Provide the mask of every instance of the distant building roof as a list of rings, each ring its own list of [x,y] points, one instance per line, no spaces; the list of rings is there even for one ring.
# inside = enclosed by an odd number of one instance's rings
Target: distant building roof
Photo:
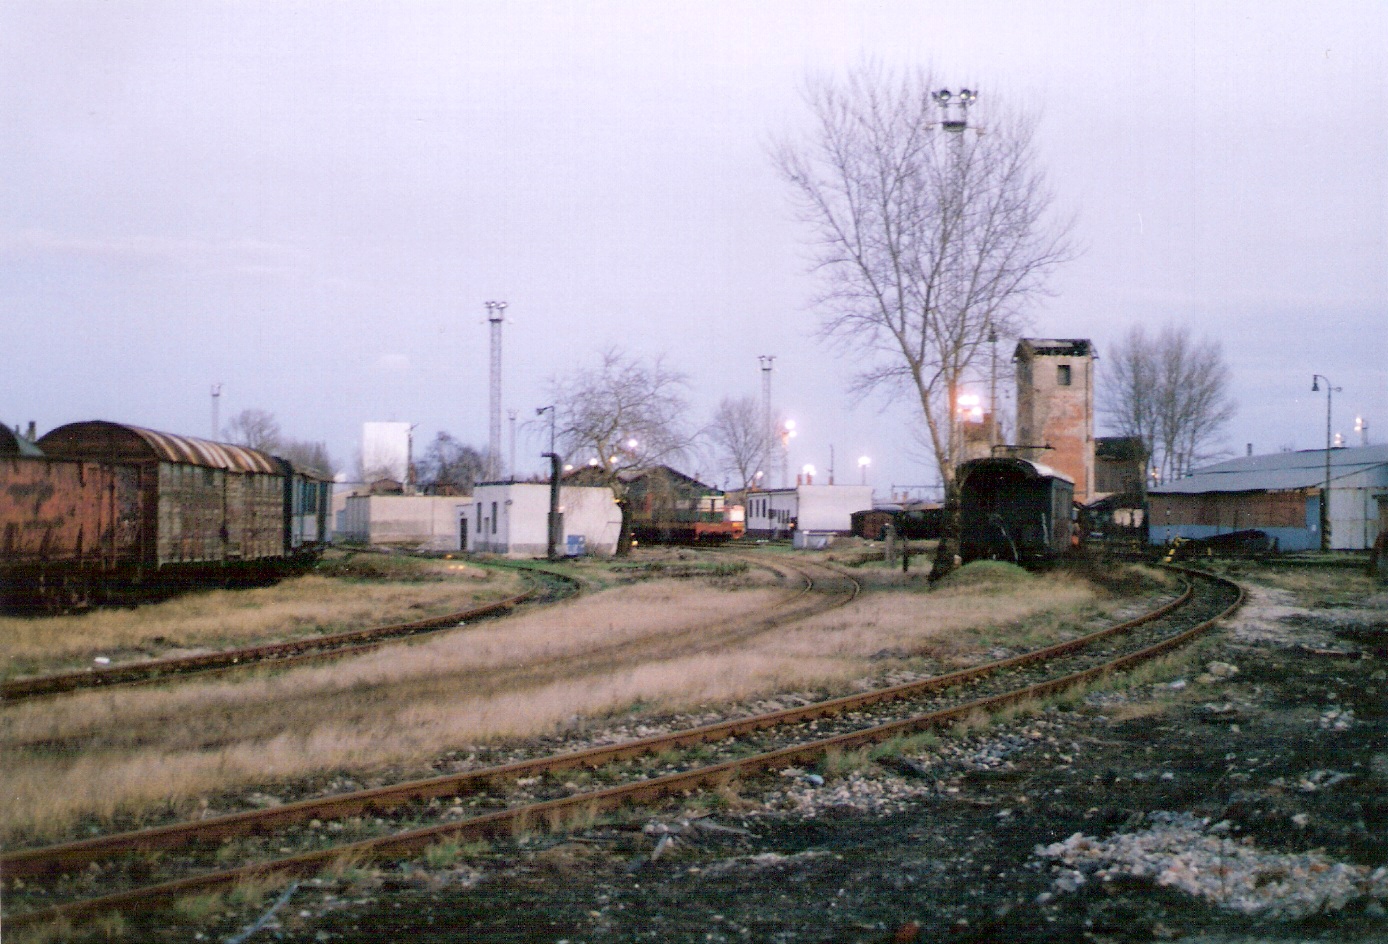
[[[0,422],[0,456],[15,456],[38,457],[43,455],[42,451],[31,441],[27,438],[10,429],[6,424]]]
[[[1149,489],[1150,494],[1197,494],[1215,492],[1273,491],[1313,488],[1324,484],[1326,450],[1318,449],[1238,458],[1196,470],[1187,477]],[[1388,444],[1348,448],[1337,448],[1330,451],[1331,478],[1332,482],[1382,466],[1388,467]]]
[[[1014,353],[1014,357],[1043,355],[1066,356],[1090,356],[1094,350],[1091,342],[1087,339],[1045,339],[1026,338],[1020,339]]]

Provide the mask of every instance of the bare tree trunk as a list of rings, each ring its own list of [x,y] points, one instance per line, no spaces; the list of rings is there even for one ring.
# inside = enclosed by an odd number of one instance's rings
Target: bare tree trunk
[[[945,485],[945,499],[940,537],[929,578],[932,583],[944,577],[955,568],[959,553],[962,533],[960,495],[957,479],[951,478]]]
[[[614,556],[620,557],[629,556],[632,544],[632,510],[630,501],[623,496],[617,500],[621,518],[617,543]]]

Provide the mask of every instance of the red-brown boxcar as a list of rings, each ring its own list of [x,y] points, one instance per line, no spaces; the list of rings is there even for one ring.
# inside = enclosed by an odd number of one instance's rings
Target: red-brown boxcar
[[[138,544],[139,566],[153,570],[172,564],[242,561],[284,557],[285,472],[276,459],[258,450],[102,421],[73,423],[53,430],[38,440],[38,446],[49,459],[80,459],[139,469],[141,539]]]

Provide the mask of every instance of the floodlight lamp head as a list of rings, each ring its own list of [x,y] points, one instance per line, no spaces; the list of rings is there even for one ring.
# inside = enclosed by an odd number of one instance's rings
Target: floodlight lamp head
[[[940,89],[933,95],[938,104],[943,105],[947,104],[953,95],[949,89]]]
[[[1319,392],[1318,379],[1313,375],[1313,381],[1312,392]]]
[[[972,102],[976,97],[976,92],[967,88],[961,89],[959,97],[963,102],[968,103]]]

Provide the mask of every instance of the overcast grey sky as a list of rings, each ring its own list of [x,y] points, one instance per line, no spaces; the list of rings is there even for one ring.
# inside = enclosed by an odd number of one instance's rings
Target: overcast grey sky
[[[1135,323],[1185,325],[1223,343],[1240,408],[1227,440],[1231,452],[1324,445],[1325,395],[1310,392],[1313,371],[1335,381],[1335,428],[1350,438],[1356,413],[1368,419],[1372,442],[1388,438],[1388,3],[1245,3],[677,2],[66,2],[0,2],[0,320],[7,349],[0,375],[0,420],[40,427],[99,417],[204,437],[210,432],[210,384],[222,381],[221,420],[249,406],[273,410],[290,436],[325,441],[341,464],[353,463],[364,420],[416,422],[418,443],[444,428],[481,447],[487,443],[487,299],[506,299],[504,404],[530,419],[557,371],[594,363],[609,344],[668,359],[691,378],[692,421],[704,423],[723,395],[761,394],[757,354],[775,354],[774,399],[801,427],[789,461],[827,469],[832,444],[840,481],[857,481],[857,456],[870,455],[876,487],[936,480],[898,428],[909,414],[878,401],[846,402],[847,364],[817,341],[803,233],[767,157],[767,141],[805,120],[799,89],[807,73],[839,73],[866,58],[931,69],[944,85],[980,88],[977,122],[994,100],[1040,112],[1039,157],[1086,250],[1054,279],[1055,294],[1032,311],[1033,336],[1093,338],[1101,352]],[[539,470],[543,436],[522,431],[519,467]]]

